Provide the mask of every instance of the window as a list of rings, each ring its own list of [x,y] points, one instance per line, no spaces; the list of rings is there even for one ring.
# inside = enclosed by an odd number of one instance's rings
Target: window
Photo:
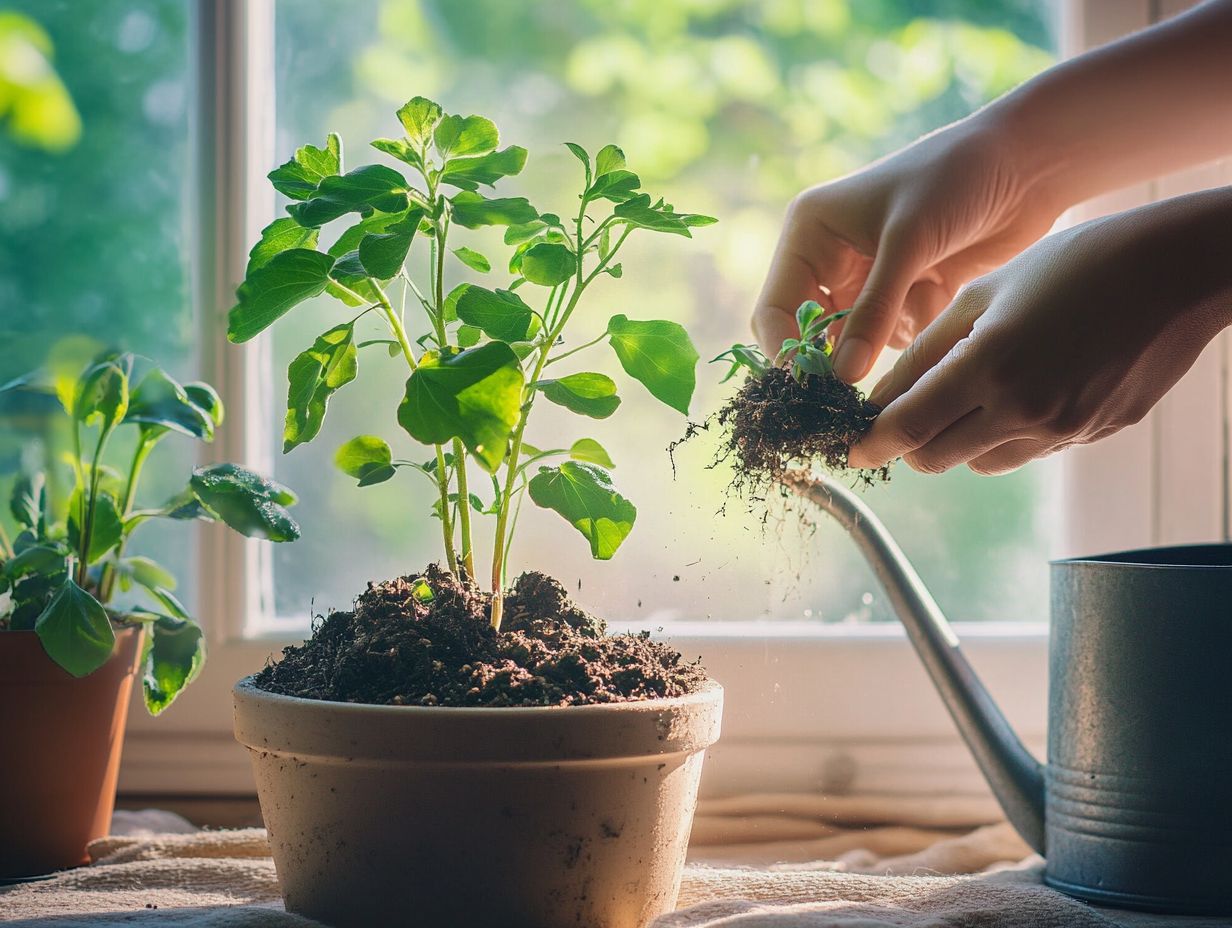
[[[335,128],[346,138],[367,139],[395,131],[393,112],[414,89],[457,111],[492,115],[506,139],[531,149],[526,172],[505,184],[544,210],[565,213],[575,163],[561,142],[621,143],[649,188],[688,208],[721,218],[691,241],[635,240],[623,262],[628,274],[599,288],[577,333],[579,344],[616,312],[686,322],[706,359],[748,336],[748,314],[774,246],[783,205],[799,188],[844,173],[970,111],[1048,65],[1054,58],[1053,10],[1047,2],[876,6],[842,2],[725,0],[710,3],[472,2],[365,0],[340,8],[323,0],[276,3],[277,160]],[[635,532],[611,563],[599,563],[546,512],[526,507],[512,563],[549,569],[612,622],[642,627],[682,620],[792,620],[833,623],[893,620],[868,569],[835,526],[823,519],[803,532],[791,521],[765,524],[735,499],[721,518],[728,468],[708,469],[716,445],[711,434],[678,450],[676,476],[664,448],[683,433],[685,420],[659,406],[635,385],[624,390],[621,414],[601,423],[542,412],[529,440],[541,447],[564,447],[583,434],[599,439],[613,455],[617,484],[639,507]],[[363,384],[338,392],[318,442],[278,457],[276,420],[268,438],[280,480],[311,491],[299,508],[305,540],[272,551],[276,627],[305,628],[310,610],[345,606],[367,580],[405,572],[441,555],[424,488],[405,478],[360,493],[330,466],[333,449],[356,433],[373,432],[399,444],[392,404],[372,401],[372,396],[397,397],[405,372],[377,352],[361,358]],[[1046,462],[995,482],[957,471],[937,481],[901,471],[866,495],[916,561],[942,603],[963,619],[1039,622],[1046,611],[1046,561],[1058,511],[1055,466]],[[275,384],[289,361],[337,317],[336,303],[326,297],[274,331]],[[702,365],[692,413],[699,420],[718,408],[731,388],[719,386],[720,369]],[[498,233],[472,237],[480,251],[502,252]],[[581,363],[610,373],[615,359],[594,352]],[[349,164],[379,155],[351,148]]]
[[[286,365],[330,320],[331,305],[305,306],[270,335],[244,348],[223,345],[220,326],[252,241],[277,209],[263,176],[296,145],[336,129],[353,142],[393,131],[392,110],[415,92],[438,97],[454,110],[489,113],[532,157],[526,173],[509,184],[545,210],[562,204],[555,177],[575,167],[559,142],[621,143],[657,191],[722,220],[689,242],[648,242],[628,256],[629,275],[596,294],[592,325],[619,311],[684,320],[708,357],[742,337],[787,198],[803,186],[849,170],[975,108],[1054,60],[1061,19],[1068,51],[1102,43],[1180,9],[1184,3],[1110,0],[945,0],[864,4],[848,0],[527,0],[352,0],[199,0],[192,8],[174,0],[7,0],[49,32],[63,79],[85,121],[76,145],[52,155],[0,140],[0,333],[34,361],[64,333],[120,320],[130,348],[156,356],[181,377],[199,372],[224,388],[230,417],[211,453],[269,471],[300,491],[304,541],[271,549],[203,529],[194,550],[159,550],[189,580],[212,647],[206,673],[161,720],[132,716],[121,788],[149,792],[249,792],[248,761],[230,738],[230,685],[305,630],[310,612],[345,605],[367,580],[414,568],[437,554],[437,535],[416,488],[402,481],[360,491],[332,471],[333,446],[365,429],[399,439],[392,412],[369,402],[404,379],[397,366],[365,356],[360,381],[334,396],[322,439],[283,458],[277,446]],[[622,418],[587,430],[613,451],[620,487],[640,505],[636,533],[612,563],[594,564],[550,513],[530,513],[514,560],[549,567],[614,624],[666,629],[687,655],[700,654],[728,689],[724,739],[707,770],[711,790],[813,788],[851,770],[862,788],[976,789],[977,776],[865,566],[833,525],[768,527],[737,510],[718,518],[726,478],[704,443],[684,447],[675,480],[664,449],[685,424],[630,388]],[[1029,744],[1043,740],[1048,555],[1228,536],[1228,339],[1222,337],[1148,420],[1113,439],[993,480],[961,472],[929,479],[903,469],[865,497],[899,539],[951,618],[966,621],[963,646]],[[1227,180],[1226,165],[1116,194],[1077,211],[1076,218]],[[725,394],[717,369],[701,366],[693,416],[715,409]],[[581,420],[544,415],[542,439],[580,435]],[[12,461],[25,439],[4,425],[0,461]],[[1168,437],[1182,429],[1210,438],[1180,454]]]

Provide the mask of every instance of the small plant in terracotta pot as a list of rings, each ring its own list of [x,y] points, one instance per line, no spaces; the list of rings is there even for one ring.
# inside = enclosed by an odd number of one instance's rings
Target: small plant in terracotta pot
[[[156,507],[139,506],[141,476],[151,453],[172,433],[210,442],[224,415],[216,391],[204,383],[178,384],[162,370],[126,354],[106,353],[94,359],[78,377],[52,376],[39,371],[0,387],[0,401],[41,398],[45,407],[59,399],[63,413],[53,427],[67,431],[70,449],[61,465],[18,475],[8,504],[14,533],[0,525],[0,723],[7,749],[0,771],[0,878],[29,876],[86,862],[86,843],[105,834],[110,821],[132,676],[140,673],[146,707],[153,716],[164,711],[199,673],[206,655],[202,631],[175,595],[176,577],[153,559],[128,552],[129,539],[153,519],[221,521],[247,535],[278,541],[294,540],[300,531],[284,507],[295,501],[290,491],[234,464],[222,464],[194,469],[180,494]],[[114,468],[109,453],[122,440],[130,448],[122,471]],[[68,494],[61,500],[51,486],[66,486]]]
[[[261,802],[288,909],[337,925],[396,924],[410,911],[425,924],[639,928],[674,903],[705,749],[718,735],[722,691],[695,665],[647,635],[612,635],[545,573],[524,573],[508,583],[510,545],[524,501],[559,514],[579,533],[596,559],[611,559],[635,525],[636,507],[614,484],[607,450],[588,436],[544,447],[532,444],[529,421],[545,402],[592,420],[611,416],[621,403],[616,381],[577,363],[606,343],[626,375],[668,406],[686,413],[694,390],[697,353],[679,323],[613,315],[599,338],[576,345],[564,341],[592,286],[623,275],[617,259],[629,236],[647,231],[682,235],[715,220],[681,211],[646,193],[614,144],[593,153],[568,143],[579,163],[577,195],[567,215],[541,212],[522,197],[494,197],[480,191],[522,170],[528,153],[517,145],[500,148],[497,127],[485,117],[448,115],[432,101],[415,97],[398,112],[403,135],[371,144],[394,161],[345,170],[340,139],[302,148],[269,178],[292,202],[257,242],[229,324],[233,342],[252,338],[301,301],[327,292],[352,310],[290,363],[284,450],[291,451],[318,434],[331,395],[356,379],[361,354],[386,350],[407,365],[405,388],[389,400],[397,439],[361,434],[337,449],[335,463],[362,487],[398,478],[429,481],[441,531],[443,563],[370,586],[349,609],[319,621],[311,639],[236,688],[237,738],[251,749]],[[497,262],[456,240],[459,231],[502,226],[508,280],[493,287],[449,281],[461,266],[486,276]],[[413,248],[426,251],[428,274],[417,280],[405,264]],[[346,225],[327,246],[323,228],[337,219]],[[473,538],[491,532],[485,565]],[[423,451],[394,451],[408,438]]]

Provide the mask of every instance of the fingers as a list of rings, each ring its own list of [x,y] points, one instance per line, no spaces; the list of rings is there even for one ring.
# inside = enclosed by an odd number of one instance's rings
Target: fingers
[[[1013,440],[1012,430],[1005,425],[1005,418],[987,409],[981,407],[971,412],[945,429],[925,445],[903,456],[907,464],[921,473],[938,474],[979,457],[1005,445],[1008,440]]]
[[[995,448],[968,461],[969,469],[978,474],[988,476],[1003,474],[1016,470],[1032,461],[1068,447],[1069,443],[1058,445],[1055,442],[1024,438],[1009,441],[1001,444]]]
[[[850,450],[849,463],[854,467],[875,468],[922,448],[942,433],[981,405],[980,389],[967,373],[966,353],[959,345],[945,361],[929,371],[914,388],[887,406],[861,441]]]
[[[987,306],[987,299],[983,291],[969,288],[928,326],[921,335],[908,345],[889,373],[876,384],[870,394],[870,400],[880,406],[886,407],[909,390],[930,370],[944,359],[959,342],[970,334],[976,320]]]
[[[878,246],[869,275],[838,340],[834,365],[836,376],[850,384],[865,376],[894,333],[905,298],[921,269],[914,246],[902,235],[887,229]]]

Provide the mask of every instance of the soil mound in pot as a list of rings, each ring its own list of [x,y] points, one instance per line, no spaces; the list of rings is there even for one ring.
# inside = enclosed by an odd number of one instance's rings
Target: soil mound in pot
[[[803,466],[821,466],[834,473],[849,472],[866,485],[889,479],[889,466],[872,470],[848,468],[849,449],[870,429],[881,408],[868,401],[859,390],[831,375],[809,375],[799,382],[784,368],[772,367],[760,376],[751,376],[715,417],[724,433],[718,454],[719,461],[731,461],[736,470],[735,489],[757,492],[781,480],[791,469]]]
[[[607,635],[604,623],[573,604],[562,585],[542,573],[524,573],[505,596],[503,629],[496,633],[490,626],[490,595],[434,564],[423,573],[369,585],[350,612],[334,612],[315,625],[311,639],[284,650],[282,659],[261,671],[254,680],[259,688],[278,694],[333,701],[372,704],[469,707],[582,705],[679,696],[696,691],[707,679],[699,665],[686,663],[678,652],[650,638],[648,633]]]

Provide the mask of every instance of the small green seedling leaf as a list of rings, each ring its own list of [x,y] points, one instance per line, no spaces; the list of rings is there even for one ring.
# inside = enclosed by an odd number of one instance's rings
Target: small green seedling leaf
[[[522,256],[520,271],[527,281],[543,286],[554,287],[570,279],[577,272],[577,258],[565,245],[546,242],[540,242],[530,247]]]
[[[608,329],[610,343],[626,373],[644,385],[653,396],[687,416],[696,381],[695,369],[699,356],[682,325],[668,321],[634,321],[620,313],[609,320]]]
[[[458,319],[481,330],[491,338],[507,342],[519,342],[528,340],[540,329],[539,319],[525,302],[512,291],[500,289],[494,291],[472,284],[464,284],[454,290],[454,307]]]
[[[288,206],[288,212],[299,224],[309,227],[319,227],[350,212],[359,212],[366,215],[373,210],[388,213],[397,213],[408,209],[408,182],[400,173],[384,164],[363,165],[346,174],[324,177],[310,198]]]
[[[334,458],[336,466],[346,474],[358,480],[361,487],[383,482],[393,477],[396,471],[392,463],[392,452],[388,444],[378,436],[362,435],[350,440],[338,448]]]
[[[555,511],[566,519],[588,540],[593,558],[603,560],[611,558],[632,529],[637,515],[635,506],[616,491],[607,472],[594,464],[577,461],[566,461],[555,467],[541,467],[535,477],[531,478],[528,489],[532,500],[538,506]]]
[[[435,147],[442,158],[449,159],[462,157],[483,155],[493,151],[499,143],[499,134],[494,122],[484,117],[475,115],[464,117],[453,115],[447,115],[440,119],[434,130],[433,139]]]
[[[617,146],[612,143],[603,147],[597,154],[595,160],[595,177],[603,177],[616,171],[623,170],[626,166],[626,160],[623,151]]]
[[[133,390],[124,422],[139,423],[146,438],[155,437],[166,429],[209,442],[213,440],[215,424],[211,413],[193,401],[186,389],[159,368],[153,368],[141,379]]]
[[[464,246],[453,249],[454,255],[466,266],[480,273],[487,273],[491,271],[491,264],[483,254]]]
[[[208,509],[233,529],[247,536],[280,542],[296,540],[300,534],[300,528],[284,507],[291,505],[296,501],[295,495],[287,488],[237,464],[226,463],[196,468],[190,482],[191,489]]]
[[[494,472],[506,456],[510,436],[520,417],[524,378],[518,358],[506,343],[495,341],[456,353],[427,352],[407,381],[406,394],[398,409],[398,421],[411,437],[425,444],[436,444],[459,438],[488,472]]]
[[[615,466],[607,452],[598,441],[588,438],[583,438],[574,442],[568,451],[571,459],[598,465],[612,470]]]
[[[384,231],[369,231],[360,240],[357,251],[364,273],[380,280],[386,280],[395,276],[402,268],[423,215],[423,211],[417,208],[411,208],[398,221],[387,226]]]
[[[90,366],[78,380],[73,399],[72,414],[83,425],[98,425],[105,430],[110,430],[120,423],[126,414],[129,402],[129,374],[131,367],[131,355],[106,358]]]
[[[488,199],[475,192],[463,191],[450,199],[452,219],[455,223],[466,228],[475,229],[485,226],[507,226],[526,223],[537,218],[537,212],[524,197]]]
[[[432,603],[435,599],[435,594],[428,582],[421,578],[416,583],[412,589],[412,595],[415,600],[422,604]]]
[[[585,193],[586,200],[605,199],[618,203],[623,203],[636,195],[636,191],[640,188],[640,178],[635,173],[621,169],[612,171],[596,178]],[[648,202],[650,197],[646,196]]]
[[[293,158],[267,175],[275,189],[294,200],[306,200],[315,192],[320,182],[326,177],[338,174],[342,169],[341,141],[338,135],[332,133],[328,136],[325,149],[306,145],[297,150]]]
[[[146,708],[151,715],[157,716],[170,706],[182,690],[198,676],[206,658],[206,644],[201,628],[191,619],[159,615],[148,627],[143,649],[143,691]]]
[[[70,578],[66,578],[35,622],[34,628],[48,656],[59,666],[75,677],[84,677],[97,669],[111,657],[115,642],[114,630],[104,607],[88,592],[80,587]]]
[[[551,380],[541,380],[536,385],[547,399],[576,413],[598,419],[607,418],[615,412],[621,401],[617,393],[617,385],[609,376],[600,373],[582,372]]]
[[[441,173],[441,182],[466,190],[475,191],[479,185],[492,186],[502,178],[519,174],[524,168],[527,158],[527,150],[519,146],[510,146],[502,150],[476,157],[460,158],[451,158],[445,165]]]
[[[303,227],[293,219],[288,217],[283,217],[266,226],[259,241],[250,251],[246,275],[268,263],[274,256],[288,250],[297,248],[308,249],[315,249],[319,238],[319,229]]]
[[[263,266],[247,277],[237,290],[237,304],[229,312],[228,340],[234,343],[246,342],[261,332],[299,303],[324,292],[335,260],[331,256],[307,249],[292,249],[278,254]]]
[[[287,453],[299,445],[312,440],[320,431],[327,409],[329,398],[340,388],[356,378],[358,367],[358,353],[354,340],[354,324],[348,323],[336,327],[320,335],[312,346],[297,356],[288,367],[288,396],[283,438],[283,453]]]
[[[401,107],[396,113],[409,140],[422,147],[432,139],[433,132],[444,114],[440,105],[422,96],[416,96]]]
[[[613,215],[620,221],[628,225],[653,231],[678,234],[687,237],[691,237],[689,226],[684,217],[675,213],[660,203],[652,205],[650,195],[640,194],[618,204],[613,211]]]
[[[723,361],[730,361],[730,368],[719,383],[725,383],[733,378],[740,370],[745,369],[755,376],[762,376],[772,365],[757,345],[735,344],[727,351],[715,357],[710,363],[717,363]]]
[[[565,142],[564,144],[569,150],[584,166],[586,187],[590,187],[592,180],[592,170],[590,156],[583,146],[573,142]]]

